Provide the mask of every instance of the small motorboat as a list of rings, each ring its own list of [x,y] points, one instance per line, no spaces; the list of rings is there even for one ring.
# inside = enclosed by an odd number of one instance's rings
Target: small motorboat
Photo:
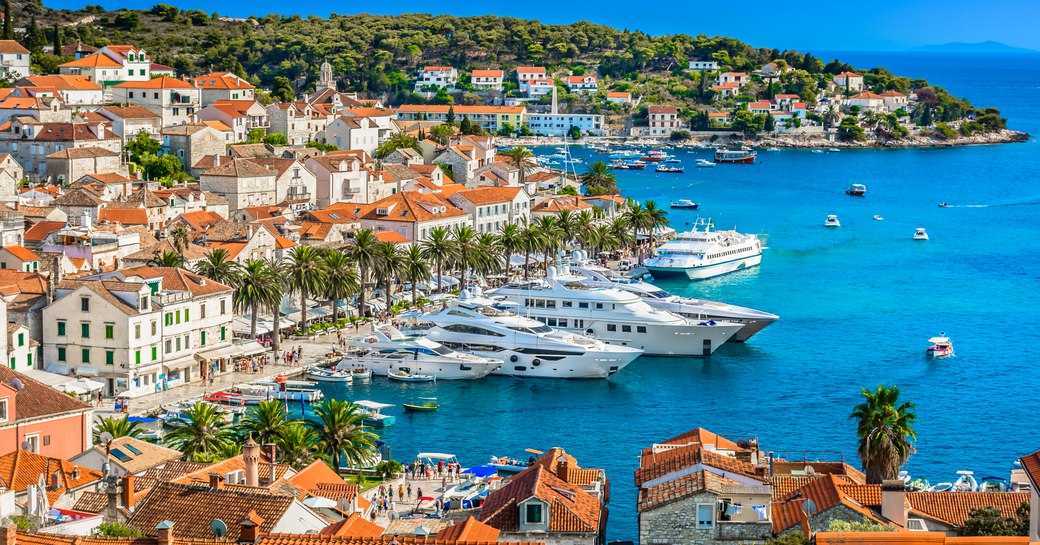
[[[778,148],[772,147],[770,148],[768,148],[764,151],[771,152],[777,152],[782,151]]]
[[[389,372],[387,376],[391,380],[402,382],[432,382],[436,380],[436,377],[432,375],[418,374],[412,374],[407,370],[402,368]]]
[[[828,148],[827,151],[829,153],[836,153],[841,151],[840,149],[836,148]]]
[[[973,471],[964,470],[956,471],[959,476],[958,479],[954,482],[950,490],[952,492],[975,492],[979,490],[979,484],[973,476]]]
[[[672,158],[664,161],[665,163],[670,164],[677,164],[681,163],[681,160],[676,158]]]
[[[319,382],[346,383],[351,383],[353,380],[352,374],[348,371],[339,371],[318,366],[307,367],[304,373],[305,377],[311,380]]]
[[[1003,478],[992,476],[984,477],[979,480],[979,484],[978,491],[983,492],[1004,492],[1008,491],[1008,480]]]
[[[678,199],[670,202],[670,208],[675,209],[688,209],[695,210],[699,207],[699,203],[696,203],[688,199]]]
[[[713,162],[706,159],[697,159],[695,163],[698,168],[712,168],[716,166],[716,163]]]
[[[927,492],[946,492],[951,490],[953,486],[953,483],[947,482],[943,482],[935,485],[931,486],[926,489]]]
[[[926,355],[931,357],[938,358],[950,357],[954,355],[954,350],[952,343],[948,337],[946,337],[944,332],[940,332],[940,336],[931,338],[929,340],[930,345],[926,350]]]
[[[364,367],[360,367],[351,369],[351,375],[354,382],[370,382],[372,375],[372,370],[368,368]]]
[[[874,220],[878,221],[882,221],[885,219],[880,215],[875,214],[873,217]]]
[[[825,151],[821,149],[814,149],[810,152],[816,154],[821,154],[825,153]]]
[[[422,400],[422,402],[412,403],[403,403],[402,405],[406,411],[413,412],[430,412],[435,411],[439,408],[439,404],[436,402],[436,398],[430,397],[423,397],[418,399]]]
[[[678,167],[670,167],[660,164],[655,168],[655,172],[664,173],[684,173],[684,168],[680,166]]]
[[[947,202],[943,201],[938,204],[939,207],[944,208],[948,208],[952,206]]]
[[[841,225],[837,215],[832,214],[828,215],[824,223],[824,227],[840,227]]]
[[[924,228],[916,228],[915,232],[913,236],[913,240],[924,241],[929,240],[929,236]]]
[[[863,184],[853,184],[845,190],[845,194],[852,196],[865,196],[867,187]]]

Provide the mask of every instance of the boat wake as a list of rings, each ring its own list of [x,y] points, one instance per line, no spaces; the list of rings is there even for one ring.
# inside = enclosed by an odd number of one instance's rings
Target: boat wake
[[[982,204],[949,205],[948,208],[999,208],[1006,207],[1029,206],[1036,206],[1040,205],[1040,199],[1034,199],[1036,198],[1027,201],[1004,203]]]

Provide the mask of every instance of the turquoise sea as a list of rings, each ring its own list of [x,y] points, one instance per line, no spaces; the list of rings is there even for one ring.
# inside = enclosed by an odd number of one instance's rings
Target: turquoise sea
[[[442,411],[409,415],[396,407],[397,424],[381,433],[396,458],[408,460],[421,450],[452,451],[467,465],[483,464],[490,455],[522,456],[525,448],[565,447],[584,466],[605,468],[612,481],[608,540],[637,538],[633,473],[640,448],[700,425],[735,440],[757,436],[763,448],[784,456],[856,461],[854,428],[847,417],[862,388],[895,383],[917,407],[918,450],[905,469],[934,483],[953,480],[958,469],[1007,478],[1013,459],[1040,447],[1040,435],[1031,424],[1039,407],[1034,396],[1040,385],[1032,351],[1040,342],[1040,166],[1036,142],[1022,144],[941,149],[867,151],[815,154],[805,151],[764,152],[756,165],[724,165],[701,171],[688,167],[709,152],[680,152],[688,171],[681,175],[621,171],[619,184],[625,195],[666,205],[673,198],[690,198],[702,204],[699,212],[670,211],[671,226],[682,229],[699,215],[712,218],[718,227],[769,234],[762,267],[695,284],[672,281],[660,284],[671,291],[746,305],[779,314],[782,319],[743,345],[725,345],[710,360],[641,358],[608,381],[541,381],[494,377],[478,382],[401,385],[379,380],[369,386],[327,387],[329,395],[399,404],[423,396],[438,396]],[[858,66],[884,65],[896,73],[923,77],[979,104],[1000,107],[1012,128],[1040,134],[1040,55],[960,56],[880,53],[841,53],[839,57]],[[958,356],[945,362],[925,359],[926,340],[942,330],[953,338]],[[866,198],[845,197],[842,190],[853,182],[869,186]],[[837,214],[844,226],[831,230],[821,226],[827,214]],[[927,243],[910,240],[915,228],[924,226],[932,237]],[[599,158],[579,149],[578,157]]]

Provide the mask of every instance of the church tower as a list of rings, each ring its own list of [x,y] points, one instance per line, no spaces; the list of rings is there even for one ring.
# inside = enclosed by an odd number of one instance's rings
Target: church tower
[[[316,86],[318,90],[327,89],[336,90],[337,86],[333,76],[332,65],[326,61],[322,63],[320,70],[320,76]]]

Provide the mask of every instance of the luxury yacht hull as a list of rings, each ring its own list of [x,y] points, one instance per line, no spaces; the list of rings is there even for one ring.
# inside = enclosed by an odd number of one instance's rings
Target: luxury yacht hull
[[[656,278],[685,277],[690,280],[703,280],[756,266],[761,263],[761,254],[757,254],[714,264],[702,266],[690,267],[678,266],[679,260],[659,257],[647,261],[646,266],[652,276]]]
[[[642,349],[647,356],[708,357],[740,330],[743,325],[724,322],[713,325],[676,325],[656,324],[640,332],[637,326],[629,326],[605,323],[596,321],[583,332],[609,344]],[[626,326],[631,331],[623,331]],[[615,325],[612,332],[610,325]]]
[[[474,351],[473,354],[485,357],[504,358],[504,364],[491,374],[527,378],[603,379],[608,378],[629,364],[643,353],[637,350],[623,352],[613,351],[606,352],[598,351],[589,351],[581,355],[562,356],[549,354],[529,354],[509,350],[500,352],[486,352]]]
[[[438,380],[473,380],[483,378],[497,369],[501,364],[500,360],[494,363],[482,362],[440,361],[422,358],[394,358],[362,356],[347,354],[336,366],[337,370],[353,370],[359,368],[368,368],[377,376],[386,376],[393,371],[404,370],[410,374],[423,375],[432,375]]]

